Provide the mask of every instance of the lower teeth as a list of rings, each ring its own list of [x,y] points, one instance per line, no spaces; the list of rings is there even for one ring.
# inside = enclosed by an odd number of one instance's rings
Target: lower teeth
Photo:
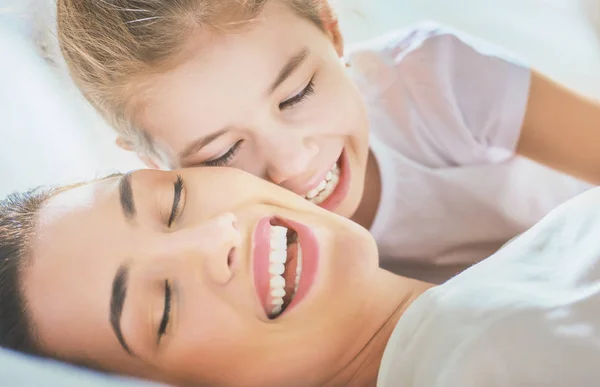
[[[340,172],[339,168],[336,164],[327,174],[325,178],[316,189],[314,189],[305,195],[305,199],[315,204],[319,204],[329,197],[331,193],[336,187],[339,180],[339,176]]]
[[[302,271],[302,251],[300,247],[300,245],[298,245],[298,249],[297,254],[298,254],[297,261],[297,266],[296,271],[295,282],[294,295],[297,293],[300,281],[300,279]]]

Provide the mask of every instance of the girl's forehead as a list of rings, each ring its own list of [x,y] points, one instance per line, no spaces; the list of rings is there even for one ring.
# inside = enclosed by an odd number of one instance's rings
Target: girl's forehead
[[[315,24],[306,18],[302,17],[285,5],[286,1],[269,1],[260,14],[248,21],[241,21],[239,27],[229,28],[197,28],[187,40],[184,46],[182,57],[197,61],[203,58],[219,57],[225,54],[232,56],[237,54],[247,60],[253,60],[256,55],[247,56],[250,53],[255,53],[259,50],[265,52],[276,52],[281,51],[285,52],[296,51],[295,44],[301,44],[305,45],[315,43],[315,34],[306,34],[310,30],[321,32]],[[245,65],[240,60],[239,65]]]
[[[260,20],[251,28],[238,33],[226,34],[215,34],[209,39],[201,29],[197,33],[198,47],[188,59],[175,68],[154,78],[144,95],[143,110],[138,116],[139,124],[155,139],[169,142],[164,145],[177,154],[190,142],[189,133],[208,135],[240,122],[246,123],[246,118],[257,110],[257,104],[267,100],[273,85],[292,60],[301,55],[309,59],[319,56],[329,44],[326,36],[311,23],[291,13],[290,20],[269,18]]]

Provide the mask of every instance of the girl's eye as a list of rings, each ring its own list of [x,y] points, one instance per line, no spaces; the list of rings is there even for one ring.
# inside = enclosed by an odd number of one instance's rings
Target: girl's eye
[[[314,76],[309,82],[307,86],[300,92],[294,96],[287,100],[279,104],[279,109],[284,110],[292,107],[304,101],[309,96],[314,94],[315,90],[314,89]]]
[[[240,140],[234,144],[226,153],[219,158],[203,162],[202,164],[205,166],[226,166],[230,164],[241,147],[244,140]]]

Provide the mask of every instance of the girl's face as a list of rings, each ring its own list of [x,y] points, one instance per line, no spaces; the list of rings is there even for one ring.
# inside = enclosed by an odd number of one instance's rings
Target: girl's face
[[[271,0],[251,26],[238,32],[222,33],[199,29],[189,44],[190,59],[174,70],[151,79],[139,101],[138,123],[152,140],[163,163],[173,168],[204,165],[235,167],[275,183],[327,209],[348,217],[354,215],[362,196],[368,152],[368,125],[365,108],[357,89],[347,74],[342,59],[343,43],[336,25],[326,26],[329,32],[324,32],[311,22],[298,16],[281,2]]]
[[[344,218],[321,209],[280,188],[238,170],[227,168],[191,168],[175,172],[146,170],[72,189],[54,196],[40,212],[38,231],[32,245],[32,261],[24,276],[24,293],[38,336],[45,351],[52,356],[109,370],[181,385],[248,386],[321,386],[352,361],[381,325],[382,312],[375,306],[386,302],[385,313],[390,313],[399,303],[382,282],[375,244],[366,230]]]

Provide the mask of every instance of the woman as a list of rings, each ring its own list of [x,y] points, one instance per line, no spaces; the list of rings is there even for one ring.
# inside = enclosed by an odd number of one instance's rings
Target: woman
[[[184,386],[208,385],[213,386],[563,386],[566,379],[576,386],[596,386],[596,360],[600,354],[600,286],[600,239],[600,190],[594,190],[567,203],[494,256],[437,287],[378,269],[376,244],[366,230],[348,220],[311,204],[290,192],[238,170],[223,167],[172,172],[145,170],[47,194],[37,193],[5,200],[0,213],[0,279],[1,337],[2,345],[92,367]]]

